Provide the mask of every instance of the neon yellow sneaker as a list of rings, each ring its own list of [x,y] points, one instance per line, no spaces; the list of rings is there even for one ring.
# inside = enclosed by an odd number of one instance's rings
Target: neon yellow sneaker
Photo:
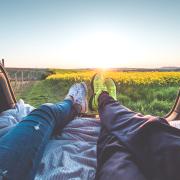
[[[116,85],[113,79],[109,78],[106,78],[105,80],[105,84],[107,88],[107,90],[110,96],[114,98],[114,100],[117,100],[117,93],[116,95],[117,90]]]
[[[102,75],[98,73],[94,75],[91,81],[91,86],[93,93],[93,94],[90,99],[89,102],[89,107],[91,111],[97,111],[98,107],[98,98],[100,94],[104,91],[107,91],[107,88],[105,84],[103,75]]]

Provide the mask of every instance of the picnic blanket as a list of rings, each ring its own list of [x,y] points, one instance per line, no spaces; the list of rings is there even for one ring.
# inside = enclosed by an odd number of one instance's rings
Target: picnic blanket
[[[96,144],[100,129],[100,123],[97,119],[89,118],[84,118],[80,117],[82,118],[77,118],[70,122],[63,130],[61,134],[60,133],[55,137],[52,138],[47,145],[36,175],[35,180],[60,180],[58,179],[65,180],[92,180],[95,178],[96,166]],[[11,109],[3,112],[0,115],[0,129],[2,130],[15,125],[22,120],[22,118],[32,111],[35,108],[30,105],[25,104],[23,100],[19,100],[17,104],[15,109]],[[180,129],[180,121],[173,121],[169,123],[175,127]]]
[[[65,180],[69,179],[76,180],[92,180],[95,178],[96,166],[96,144],[100,129],[100,123],[97,119],[89,118],[84,118],[80,117],[82,118],[77,118],[70,122],[63,130],[61,134],[60,133],[55,137],[52,138],[47,145],[36,175],[35,180],[54,180],[58,179]],[[25,116],[35,108],[30,105],[25,104],[23,100],[19,100],[17,104],[15,109],[11,109],[3,112],[0,115],[0,129],[1,129],[13,126],[19,122]]]

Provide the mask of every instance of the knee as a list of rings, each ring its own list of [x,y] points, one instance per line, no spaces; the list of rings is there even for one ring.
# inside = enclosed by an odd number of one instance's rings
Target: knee
[[[51,119],[55,116],[56,112],[55,109],[55,105],[51,103],[47,103],[42,105],[41,106],[34,110],[28,115],[31,116],[36,116],[46,119]]]
[[[52,109],[53,109],[54,104],[52,103],[47,103],[40,105],[38,109],[39,109],[43,110],[48,111]]]
[[[54,114],[55,112],[55,105],[51,103],[44,103],[46,104],[42,104],[37,110],[39,110],[44,113],[50,115]]]

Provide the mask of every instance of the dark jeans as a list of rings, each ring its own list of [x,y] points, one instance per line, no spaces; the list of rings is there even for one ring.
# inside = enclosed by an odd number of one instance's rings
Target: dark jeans
[[[96,179],[107,180],[176,180],[180,180],[180,130],[170,126],[165,119],[151,116],[144,116],[134,112],[124,107],[104,92],[99,96],[99,113],[102,125],[101,131],[97,146],[97,170]]]
[[[34,110],[19,123],[11,130],[6,134],[0,138],[0,173],[1,179],[16,180],[27,180],[34,179],[35,174],[43,154],[45,146],[52,135],[63,128],[71,119],[73,119],[77,112],[73,108],[71,100],[64,100],[63,102],[55,104],[45,104]]]

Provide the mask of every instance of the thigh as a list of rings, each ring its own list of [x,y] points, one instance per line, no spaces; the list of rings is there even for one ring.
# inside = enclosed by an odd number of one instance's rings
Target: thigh
[[[103,127],[100,134],[97,146],[97,168],[96,179],[109,180],[109,179],[116,180],[122,179],[131,180],[145,180],[145,178],[141,171],[137,165],[135,160],[133,156],[123,144],[119,142],[117,138],[114,136],[108,133],[108,131]]]
[[[38,122],[34,121],[30,121],[24,120],[26,121],[21,121],[16,127],[12,128],[9,132],[0,138],[0,170],[2,173],[6,172],[5,176],[6,176],[10,179],[29,179],[25,177],[27,177],[34,176],[35,170],[36,170],[43,153],[43,150],[52,132],[52,128],[51,127],[44,124],[38,124]],[[30,174],[32,171],[33,175]]]
[[[126,152],[120,151],[117,152],[112,154],[112,155],[103,165],[97,174],[97,178],[95,179],[107,180],[111,180],[109,179],[116,180],[124,179],[127,180],[145,180],[145,178],[144,176],[136,164],[132,159],[131,155],[125,151]]]
[[[7,127],[0,129],[0,138],[10,131],[14,126],[10,126],[12,127]]]

